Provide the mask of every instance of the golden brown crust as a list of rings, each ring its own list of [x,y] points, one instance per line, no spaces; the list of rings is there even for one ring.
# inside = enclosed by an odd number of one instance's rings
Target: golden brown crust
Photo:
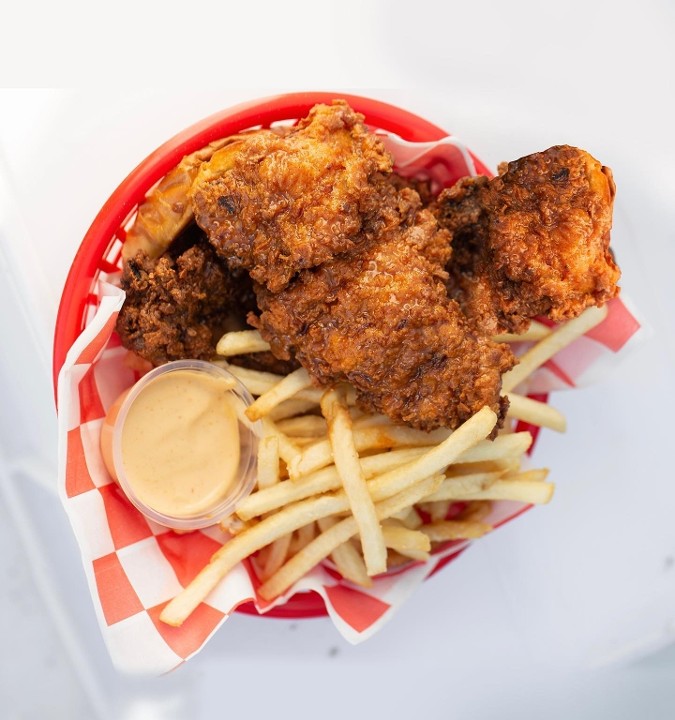
[[[420,209],[419,196],[409,189],[391,194],[384,205],[388,222],[376,237],[364,240],[356,249],[315,269],[303,271],[285,290],[275,294],[260,286],[256,289],[262,314],[256,324],[276,355],[283,358],[292,352],[318,383],[326,386],[342,380],[351,382],[356,387],[359,404],[366,410],[386,414],[395,421],[430,430],[440,426],[456,427],[486,404],[503,417],[507,404],[499,397],[501,374],[515,363],[510,350],[473,331],[457,304],[446,296],[444,265],[448,258],[449,239],[429,211]]]
[[[264,131],[254,130],[215,141],[193,153],[184,157],[151,191],[140,205],[132,227],[128,230],[121,254],[125,260],[133,257],[141,250],[151,259],[157,258],[165,252],[173,241],[189,224],[194,217],[189,195],[190,189],[202,164],[211,158],[215,152],[226,146],[235,144],[246,138]]]
[[[173,360],[187,358],[209,359],[213,357],[221,326],[233,298],[233,286],[228,270],[208,245],[192,246],[175,260],[166,255],[154,261],[142,251],[125,263],[121,286],[126,292],[126,298],[117,320],[117,330],[125,347],[156,365]]]
[[[282,289],[298,271],[316,266],[353,247],[354,242],[359,240],[372,189],[371,181],[376,172],[391,171],[392,160],[379,139],[366,129],[362,117],[341,100],[330,106],[318,105],[284,137],[261,133],[238,145],[235,152],[221,151],[200,172],[193,187],[193,203],[197,222],[207,233],[214,246],[232,267],[248,269],[253,279],[275,291]]]
[[[620,274],[609,249],[609,238],[615,189],[611,171],[584,151],[568,146],[557,146],[500,166],[500,175],[489,181],[485,178],[468,178],[440,194],[436,207],[439,222],[452,233],[453,259],[449,265],[451,294],[485,333],[525,331],[532,317],[543,315],[557,321],[575,317],[590,305],[601,305],[618,293],[617,283]]]
[[[427,210],[428,186],[392,174],[392,161],[379,139],[366,130],[362,117],[338,100],[331,106],[317,106],[294,127],[279,131],[263,130],[231,140],[204,162],[193,157],[175,171],[176,191],[184,200],[186,183],[196,176],[191,192],[198,228],[196,238],[186,234],[158,259],[127,252],[123,281],[128,296],[117,325],[125,345],[156,364],[181,357],[210,357],[232,311],[242,319],[244,312],[270,344],[273,352],[241,357],[233,361],[283,373],[301,363],[320,386],[348,380],[355,387],[360,407],[422,429],[456,427],[487,404],[503,419],[508,403],[500,397],[501,375],[517,362],[508,346],[492,342],[491,333],[524,330],[532,316],[545,314],[557,321],[580,313],[587,305],[603,303],[617,293],[618,272],[608,248],[614,187],[610,171],[584,152],[564,145],[504,165],[498,178],[467,178],[443,193]],[[155,253],[183,222],[164,210],[155,217],[145,211],[139,214]],[[170,205],[171,173],[159,194]],[[250,278],[256,281],[254,300]]]

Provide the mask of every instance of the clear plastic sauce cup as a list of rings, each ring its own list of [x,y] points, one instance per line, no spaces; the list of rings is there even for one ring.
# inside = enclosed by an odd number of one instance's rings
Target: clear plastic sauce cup
[[[194,530],[215,524],[232,513],[239,501],[251,492],[255,482],[258,439],[262,433],[261,422],[251,422],[244,413],[254,399],[237,378],[225,369],[208,362],[197,360],[181,360],[168,363],[152,370],[121,396],[110,409],[102,430],[101,447],[105,464],[135,507],[152,520],[175,530]]]

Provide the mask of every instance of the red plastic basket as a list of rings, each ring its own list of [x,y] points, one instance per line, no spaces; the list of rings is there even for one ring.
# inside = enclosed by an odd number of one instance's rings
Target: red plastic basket
[[[138,165],[121,183],[102,207],[85,236],[74,259],[63,290],[55,328],[53,356],[53,381],[56,394],[58,376],[68,351],[84,328],[98,304],[95,288],[100,274],[117,271],[120,266],[120,251],[125,238],[125,227],[150,189],[185,156],[215,140],[255,127],[267,127],[276,122],[303,118],[316,103],[328,103],[337,98],[345,99],[355,110],[363,114],[368,125],[397,135],[406,140],[416,142],[431,142],[446,137],[449,133],[419,116],[392,105],[365,97],[325,92],[307,92],[280,95],[256,100],[221,111],[194,124],[163,144]],[[286,605],[271,610],[266,616],[289,618],[307,618],[327,615],[323,601],[316,593],[303,593],[293,596]],[[492,174],[477,158],[473,157],[478,173]],[[241,612],[257,614],[253,605],[248,603],[237,608]]]

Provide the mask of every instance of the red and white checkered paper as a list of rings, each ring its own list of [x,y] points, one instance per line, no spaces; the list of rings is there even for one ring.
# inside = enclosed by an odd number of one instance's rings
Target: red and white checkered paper
[[[158,674],[169,671],[199,651],[217,629],[239,605],[252,600],[261,614],[299,592],[315,591],[322,597],[329,615],[342,636],[356,644],[378,631],[423,580],[466,548],[467,541],[453,543],[427,563],[415,563],[404,569],[376,579],[368,591],[343,581],[328,564],[317,567],[272,604],[257,596],[258,580],[249,561],[237,565],[179,629],[161,623],[158,616],[167,602],[186,586],[227,538],[217,527],[180,535],[152,522],[135,509],[105,470],[99,447],[100,430],[107,411],[119,394],[139,378],[123,361],[126,353],[113,329],[125,294],[111,283],[98,282],[98,310],[71,349],[59,377],[59,491],[77,539],[102,632],[115,666],[125,672]],[[525,391],[540,394],[563,388],[573,388],[593,378],[636,334],[640,325],[620,298],[609,303],[609,313],[604,322],[557,355],[534,375]],[[460,177],[475,172],[470,155],[459,141],[451,137],[436,143],[411,144],[390,136],[385,139],[402,172],[429,176],[438,186],[450,185]],[[513,502],[498,502],[487,521],[497,526],[521,513],[527,507]]]

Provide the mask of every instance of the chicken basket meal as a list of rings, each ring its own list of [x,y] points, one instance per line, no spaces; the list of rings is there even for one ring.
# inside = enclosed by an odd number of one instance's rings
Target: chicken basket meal
[[[619,271],[609,246],[615,188],[611,171],[583,150],[562,144],[500,166],[497,177],[466,177],[444,189],[428,178],[398,170],[385,143],[344,100],[316,106],[295,124],[250,130],[218,141],[186,157],[147,195],[125,237],[120,285],[126,296],[115,325],[129,362],[156,390],[134,411],[146,391],[125,393],[109,415],[109,429],[124,421],[126,431],[101,434],[103,455],[111,475],[127,477],[131,499],[188,520],[193,509],[230,534],[197,576],[162,609],[160,622],[179,627],[237,564],[246,559],[255,570],[259,598],[272,602],[321,562],[347,582],[368,588],[376,577],[425,561],[439,548],[488,533],[491,503],[508,499],[528,504],[548,502],[554,492],[546,471],[523,463],[533,438],[522,423],[564,431],[566,419],[550,405],[528,396],[527,379],[557,352],[604,320],[607,303],[618,294]],[[235,480],[245,454],[250,482],[224,514],[209,514]],[[172,433],[183,442],[172,455],[160,441]],[[204,367],[213,369],[206,383],[196,377]],[[227,451],[214,461],[216,445]]]

